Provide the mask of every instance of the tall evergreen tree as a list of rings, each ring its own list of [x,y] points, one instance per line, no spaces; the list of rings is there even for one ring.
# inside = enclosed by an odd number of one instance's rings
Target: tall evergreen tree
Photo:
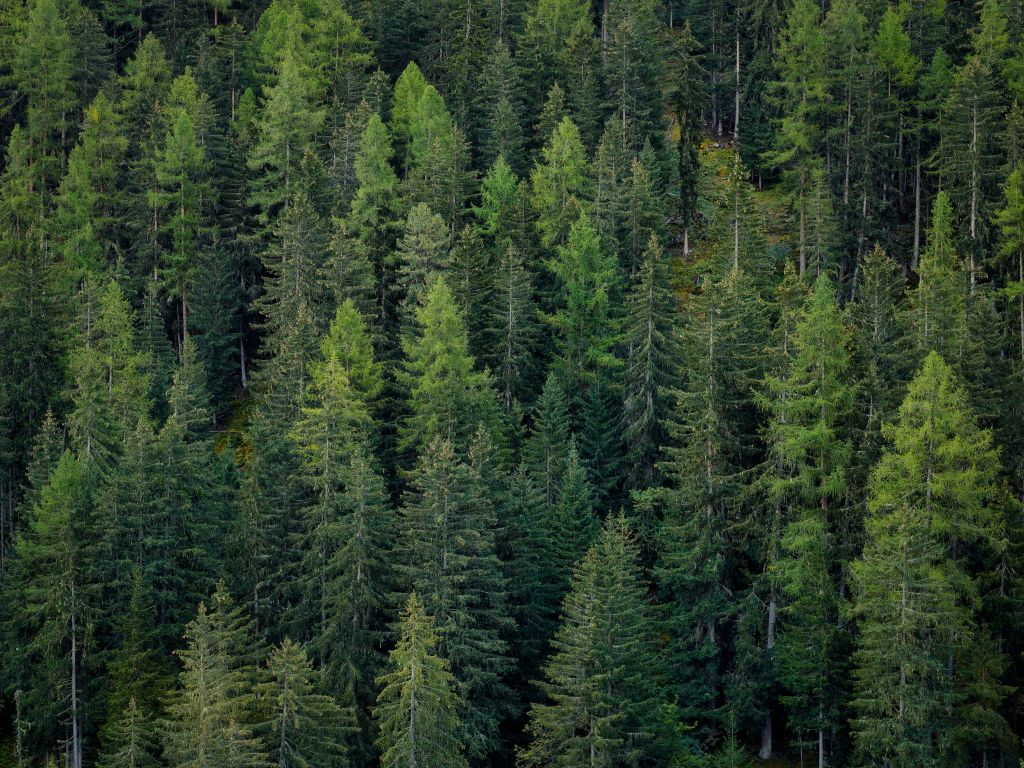
[[[268,746],[267,755],[270,764],[285,767],[302,768],[320,766],[332,766],[345,763],[344,735],[346,728],[346,714],[331,696],[317,693],[316,673],[303,647],[286,639],[281,645],[271,650],[265,672],[266,679],[256,687],[256,707],[261,713],[261,721],[253,730],[261,735]]]
[[[497,747],[498,727],[507,704],[503,676],[508,668],[507,645],[503,638],[509,623],[504,574],[496,553],[496,512],[474,476],[474,469],[458,458],[448,440],[435,440],[425,447],[412,478],[411,489],[403,505],[403,533],[399,547],[402,582],[422,597],[425,608],[433,613],[441,637],[440,654],[451,663],[462,702],[460,739],[473,759],[482,759]]]
[[[543,688],[545,700],[532,706],[527,730],[532,742],[519,754],[522,765],[643,764],[656,755],[657,715],[662,694],[653,624],[637,564],[638,550],[622,517],[612,517],[601,535],[574,573],[571,591],[563,604],[561,625],[553,643],[554,653],[545,666]]]
[[[970,699],[976,682],[971,675],[980,668],[969,659],[987,651],[983,628],[975,626],[972,608],[978,589],[968,558],[983,556],[1003,534],[1001,514],[992,505],[998,462],[989,433],[978,428],[961,385],[938,354],[931,351],[911,385],[896,422],[885,429],[888,445],[871,479],[866,544],[862,558],[854,565],[855,613],[861,626],[855,660],[854,745],[863,759],[887,761],[894,765],[938,765],[958,730],[969,729],[976,718],[963,716],[961,708],[986,705]],[[973,747],[984,749],[993,739],[992,727],[974,735]],[[998,714],[988,710],[989,724],[998,728]]]
[[[409,597],[401,616],[400,635],[397,646],[390,654],[389,669],[377,679],[381,688],[375,712],[380,732],[378,743],[381,753],[381,765],[390,768],[412,764],[429,768],[464,768],[467,764],[459,737],[460,723],[457,711],[460,703],[448,662],[436,652],[439,639],[433,620],[414,592]]]
[[[253,714],[252,686],[254,671],[252,666],[253,640],[248,621],[221,584],[212,597],[210,608],[201,602],[196,618],[187,626],[185,634],[186,647],[177,652],[182,662],[179,685],[168,702],[163,736],[165,761],[171,766],[269,766],[265,747],[251,729]]]

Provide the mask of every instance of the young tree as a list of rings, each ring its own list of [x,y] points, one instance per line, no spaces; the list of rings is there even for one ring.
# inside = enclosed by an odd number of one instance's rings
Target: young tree
[[[212,596],[210,608],[201,602],[196,618],[187,626],[185,633],[186,647],[177,652],[183,667],[179,677],[179,685],[167,703],[167,718],[163,729],[164,755],[168,765],[183,768],[187,766],[222,766],[226,768],[262,768],[269,764],[264,744],[252,733],[253,703],[252,630],[241,609],[234,606],[222,584]]]
[[[158,768],[161,764],[159,757],[159,745],[155,723],[142,710],[133,696],[110,730],[106,745],[97,762],[98,768]]]
[[[271,650],[264,673],[266,679],[256,687],[255,706],[261,713],[260,721],[254,728],[254,732],[261,734],[267,749],[269,764],[284,768],[322,768],[344,764],[346,752],[344,742],[347,714],[331,696],[317,693],[316,673],[304,649],[287,638],[282,644]]]
[[[555,252],[558,247],[566,245],[572,225],[579,218],[580,209],[589,196],[588,162],[577,126],[565,116],[558,124],[550,138],[541,150],[541,159],[531,171],[532,204],[537,216],[537,226],[542,246],[549,252]]]
[[[524,461],[545,502],[549,507],[555,504],[560,488],[570,445],[570,425],[567,397],[561,381],[553,372],[549,372],[541,393],[535,405],[532,421],[532,428],[523,449]]]
[[[381,753],[381,765],[385,768],[402,768],[411,764],[425,768],[465,768],[467,764],[459,738],[460,724],[457,711],[461,703],[455,691],[449,662],[437,654],[438,635],[432,617],[428,615],[414,592],[409,597],[401,616],[400,635],[397,646],[390,654],[389,669],[377,679],[381,688],[375,713],[380,733],[378,743]]]
[[[618,301],[620,280],[615,258],[603,248],[588,214],[581,213],[569,232],[566,244],[558,249],[558,257],[548,262],[549,267],[560,283],[560,296],[555,313],[549,319],[556,329],[558,356],[553,364],[578,415],[588,391],[606,381],[609,374],[621,364],[614,351],[619,339]]]
[[[258,218],[261,225],[270,230],[282,209],[292,206],[302,186],[300,165],[307,150],[313,148],[315,138],[324,120],[325,112],[316,108],[313,84],[303,72],[300,64],[291,58],[285,58],[278,67],[276,82],[266,87],[258,136],[248,159],[248,168],[256,174],[249,199],[250,204],[259,208]]]
[[[494,430],[498,422],[498,405],[487,374],[474,370],[474,361],[468,351],[468,340],[462,318],[444,278],[439,277],[429,286],[424,304],[416,311],[416,327],[413,335],[403,341],[407,361],[402,376],[409,389],[410,414],[401,429],[400,442],[405,448],[415,448],[421,456],[435,437],[450,441],[461,451],[466,449],[473,434],[481,423]]]

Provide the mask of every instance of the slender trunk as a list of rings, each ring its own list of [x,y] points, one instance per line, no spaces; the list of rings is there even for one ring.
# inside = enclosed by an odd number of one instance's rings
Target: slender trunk
[[[914,223],[913,246],[911,268],[916,271],[919,261],[920,254],[921,224],[921,168],[920,143],[918,140],[917,154],[915,166],[915,202]]]
[[[72,580],[71,587],[71,711],[72,741],[71,747],[72,753],[72,768],[82,768],[82,748],[79,718],[78,671],[77,624],[77,613],[75,585]]]
[[[735,107],[733,137],[735,141],[739,142],[740,132],[740,45],[739,26],[737,22],[737,27],[735,37]]]

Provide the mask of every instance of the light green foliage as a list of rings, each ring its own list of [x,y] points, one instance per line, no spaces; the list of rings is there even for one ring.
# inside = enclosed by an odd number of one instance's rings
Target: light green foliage
[[[459,702],[448,662],[437,655],[438,636],[432,619],[414,593],[409,598],[401,617],[400,635],[397,647],[391,652],[388,670],[377,679],[381,689],[375,713],[380,733],[378,744],[381,751],[381,765],[387,768],[398,768],[412,764],[426,768],[464,768],[467,764],[457,735],[460,723],[457,713]]]

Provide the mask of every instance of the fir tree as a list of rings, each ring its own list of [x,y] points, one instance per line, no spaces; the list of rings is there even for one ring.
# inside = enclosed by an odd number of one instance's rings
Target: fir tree
[[[63,453],[16,543],[17,558],[10,573],[10,590],[5,590],[17,607],[12,628],[16,642],[11,646],[23,691],[21,703],[33,724],[32,742],[42,754],[57,747],[57,740],[67,738],[68,764],[76,768],[82,766],[92,688],[88,676],[92,665],[87,650],[89,628],[95,616],[97,592],[91,573],[89,494],[86,468],[69,452]]]
[[[545,666],[542,688],[546,700],[531,707],[527,730],[532,742],[518,755],[522,765],[637,764],[651,757],[655,748],[654,714],[662,694],[653,626],[637,564],[638,551],[622,517],[612,519],[574,573],[571,590],[562,607],[562,623],[553,642],[553,655]]]
[[[201,602],[196,618],[187,626],[185,634],[186,647],[177,652],[183,667],[179,677],[179,685],[167,703],[167,718],[163,731],[165,761],[171,766],[269,766],[266,749],[252,731],[253,705],[251,689],[253,673],[251,629],[241,610],[234,606],[222,585],[213,595],[210,608]]]
[[[535,406],[532,423],[532,429],[524,447],[524,458],[531,475],[547,505],[552,506],[558,497],[570,445],[570,428],[567,397],[560,378],[550,372]]]
[[[317,693],[316,674],[304,649],[288,639],[270,651],[265,672],[266,679],[256,689],[256,706],[263,716],[254,731],[263,735],[263,740],[268,746],[267,755],[270,764],[286,768],[307,768],[345,764],[345,748],[346,714],[331,696]]]
[[[670,409],[669,394],[678,378],[679,350],[672,331],[677,327],[677,300],[672,287],[671,261],[653,234],[638,266],[637,280],[626,302],[627,324],[625,333],[628,356],[625,373],[624,432],[627,459],[631,467],[634,486],[640,488],[652,485],[655,479],[655,467],[660,449],[665,443],[664,425]]]
[[[562,378],[565,391],[572,394],[571,400],[580,409],[584,395],[622,363],[615,357],[614,349],[618,339],[618,315],[616,303],[619,296],[619,276],[614,257],[604,250],[588,216],[582,213],[572,227],[565,246],[558,249],[558,257],[549,262],[549,267],[558,279],[561,287],[558,309],[550,319],[557,332],[558,356],[554,364],[555,370]]]
[[[438,634],[433,621],[414,592],[409,597],[401,616],[400,635],[397,646],[390,654],[388,670],[377,679],[381,688],[375,713],[380,733],[378,744],[381,754],[381,766],[396,768],[413,764],[427,768],[464,768],[467,764],[458,736],[460,725],[457,710],[460,704],[448,662],[437,654]]]
[[[97,763],[102,768],[156,768],[160,766],[158,742],[155,724],[151,720],[141,709],[135,699],[131,698],[123,712],[117,719],[112,728],[105,747]]]
[[[452,664],[457,688],[463,702],[461,739],[471,757],[482,759],[497,746],[498,726],[505,706],[503,674],[508,668],[507,649],[503,636],[509,625],[503,569],[497,555],[495,510],[470,466],[457,458],[449,441],[435,439],[425,447],[412,477],[411,490],[404,501],[402,539],[399,545],[402,582],[422,596],[424,607],[432,612],[441,635],[440,654]]]

